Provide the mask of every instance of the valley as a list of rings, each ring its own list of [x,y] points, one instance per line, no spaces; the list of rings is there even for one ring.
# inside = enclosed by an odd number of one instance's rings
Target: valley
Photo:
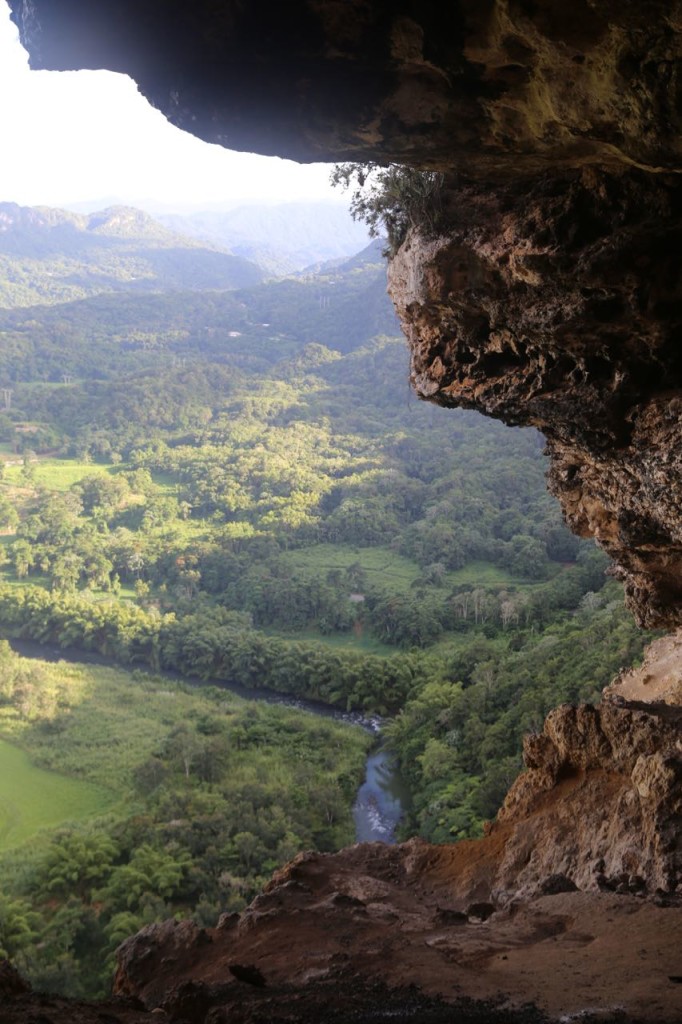
[[[1,1024],[378,1024],[389,1018],[423,1024],[681,1024],[679,945],[682,902],[682,498],[680,10],[658,0],[627,4],[497,1],[485,4],[257,3],[9,0],[0,27],[5,198],[72,208],[0,207],[0,638],[0,740],[19,752],[10,767],[29,781],[41,770],[79,787],[106,783],[112,805],[54,805],[71,816],[1,851],[0,943],[14,963],[0,958]],[[402,811],[393,841],[349,843],[365,824],[396,819],[381,759],[397,764]],[[367,248],[343,213],[316,203],[330,188],[320,160],[337,161],[331,176],[376,241]],[[337,718],[382,722],[378,737]]]
[[[116,944],[143,925],[175,915],[209,927],[225,912],[242,910],[276,869],[301,850],[336,851],[354,840],[420,837],[445,844],[482,835],[519,771],[523,733],[539,730],[548,711],[561,701],[594,701],[620,668],[637,660],[652,635],[634,626],[602,552],[569,534],[544,483],[543,440],[538,433],[416,402],[408,391],[406,355],[385,290],[380,242],[351,258],[299,276],[242,287],[181,291],[165,280],[147,294],[120,280],[88,298],[42,290],[43,303],[0,309],[0,386],[5,397],[0,426],[0,625],[12,642],[47,645],[57,662],[4,653],[0,735],[34,772],[46,770],[101,797],[36,817],[33,835],[11,830],[1,863],[8,883],[0,944],[36,985],[83,998],[107,994]],[[384,753],[375,751],[371,732],[335,720],[381,716]],[[286,705],[309,701],[327,711],[317,720]],[[58,862],[80,879],[75,889],[56,873]],[[386,758],[396,761],[400,778],[386,778]]]

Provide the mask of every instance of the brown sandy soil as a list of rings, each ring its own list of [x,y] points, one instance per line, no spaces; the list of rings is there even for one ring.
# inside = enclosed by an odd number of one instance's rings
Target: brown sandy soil
[[[649,898],[603,892],[558,892],[494,911],[491,904],[471,905],[462,913],[456,866],[466,847],[479,849],[478,869],[483,877],[496,859],[497,836],[472,844],[437,848],[415,841],[391,849],[380,844],[359,845],[335,855],[301,856],[284,870],[241,917],[229,916],[218,928],[205,933],[188,923],[169,923],[147,929],[125,946],[116,985],[120,993],[136,995],[150,1009],[161,1005],[173,1021],[186,1018],[194,999],[204,1014],[226,1011],[225,1022],[260,1020],[267,1004],[281,1012],[285,1003],[296,1021],[295,1005],[316,1005],[318,1014],[342,1005],[349,987],[363,993],[383,985],[394,998],[404,991],[451,1004],[462,998],[499,1001],[500,1006],[518,1009],[532,1003],[554,1019],[591,1014],[596,1020],[623,1019],[672,1024],[682,1021],[681,953],[682,911],[679,904],[660,906]]]
[[[661,703],[676,705],[682,705],[682,628],[671,635],[660,638],[649,646],[642,665],[622,673],[604,692],[606,698],[619,697],[628,702]]]

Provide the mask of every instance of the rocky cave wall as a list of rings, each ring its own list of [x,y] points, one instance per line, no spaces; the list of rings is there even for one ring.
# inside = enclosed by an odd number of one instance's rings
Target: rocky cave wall
[[[513,424],[532,424],[544,432],[551,461],[549,486],[561,503],[569,526],[578,534],[595,537],[615,561],[631,607],[642,625],[671,627],[682,621],[682,347],[682,298],[679,254],[682,250],[682,182],[676,176],[585,166],[497,184],[460,178],[445,188],[440,226],[433,238],[413,229],[390,265],[390,289],[410,344],[413,386],[422,397],[441,404],[474,408]]]
[[[595,536],[616,562],[632,608],[642,624],[671,626],[682,622],[682,543],[680,470],[682,431],[681,285],[682,4],[660,0],[464,0],[446,5],[434,0],[292,0],[288,3],[136,0],[9,0],[34,69],[106,68],[131,74],[146,97],[178,126],[219,145],[302,159],[401,161],[444,170],[447,182],[437,238],[413,230],[390,267],[391,292],[408,337],[416,392],[431,401],[474,408],[514,424],[534,424],[546,434],[551,461],[550,484],[575,532]]]

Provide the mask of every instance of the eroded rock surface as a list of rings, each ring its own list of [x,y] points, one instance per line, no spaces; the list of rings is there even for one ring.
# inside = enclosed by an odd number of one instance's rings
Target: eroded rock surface
[[[390,291],[410,343],[413,384],[420,396],[440,404],[473,408],[513,424],[531,424],[545,433],[552,462],[548,481],[575,533],[595,537],[616,562],[631,607],[643,625],[673,625],[682,618],[682,271],[682,181],[673,177],[585,168],[498,184],[453,180],[446,186],[439,236],[431,239],[413,230],[389,266]]]
[[[605,697],[611,700],[628,702],[629,706],[651,706],[660,713],[671,715],[675,713],[672,708],[668,711],[666,706],[682,707],[682,629],[678,629],[675,633],[658,639],[647,648],[642,665],[633,668],[623,669],[619,675],[604,692]]]
[[[512,1022],[565,1019],[576,1013],[585,1021],[647,1021],[666,1024],[682,1021],[682,992],[674,979],[678,970],[679,911],[630,894],[570,891],[560,885],[519,904],[479,913],[480,900],[467,913],[451,909],[460,902],[454,870],[462,855],[452,857],[452,848],[433,849],[414,842],[392,850],[377,844],[356,847],[341,854],[298,861],[230,928],[174,935],[179,925],[151,926],[122,946],[116,984],[118,992],[133,993],[149,1008],[162,1008],[171,1021],[336,1021],[377,1021],[391,1017],[415,1021]],[[355,895],[357,877],[379,891],[364,901]],[[257,971],[264,983],[255,986],[237,973]],[[202,936],[201,958],[196,955],[197,938]],[[497,1016],[490,1003],[506,1009]]]
[[[605,702],[597,707],[564,705],[549,713],[542,733],[526,737],[523,756],[528,770],[515,781],[493,827],[493,832],[509,823],[514,830],[506,843],[496,879],[497,898],[514,898],[537,889],[539,879],[564,874],[582,889],[600,888],[634,892],[658,889],[674,892],[682,878],[682,844],[679,839],[682,811],[682,710],[651,712]]]

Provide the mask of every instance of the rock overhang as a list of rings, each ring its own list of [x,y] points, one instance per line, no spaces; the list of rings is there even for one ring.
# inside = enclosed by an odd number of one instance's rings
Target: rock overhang
[[[568,6],[561,0],[461,0],[448,4],[425,0],[291,0],[287,3],[198,0],[191,4],[158,0],[9,0],[34,69],[105,68],[130,74],[150,101],[178,126],[217,144],[305,160],[372,159],[495,171],[502,174],[592,162],[677,170],[681,162],[679,84],[681,15],[679,5],[662,0],[631,2],[576,0]]]

